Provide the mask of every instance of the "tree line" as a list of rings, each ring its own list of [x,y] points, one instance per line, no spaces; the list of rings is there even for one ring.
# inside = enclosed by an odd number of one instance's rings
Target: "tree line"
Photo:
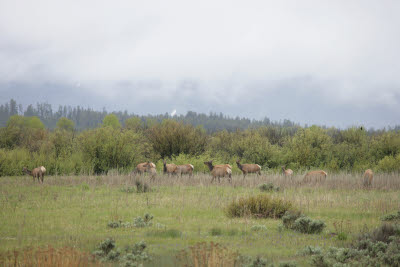
[[[203,162],[213,159],[215,164],[229,163],[234,166],[233,172],[239,172],[234,163],[238,158],[243,163],[254,163],[262,166],[262,170],[278,171],[283,164],[297,172],[303,172],[307,169],[323,168],[329,172],[347,171],[358,172],[371,168],[378,172],[398,172],[400,168],[400,132],[395,130],[367,131],[361,127],[354,127],[342,130],[333,127],[329,128],[316,126],[304,127],[292,124],[287,126],[277,124],[263,125],[230,131],[226,129],[209,132],[202,126],[168,118],[161,120],[145,120],[136,116],[126,118],[122,123],[117,114],[107,114],[96,127],[78,131],[73,120],[63,116],[57,120],[54,129],[48,129],[38,116],[25,116],[14,114],[7,121],[5,126],[0,129],[0,176],[21,175],[23,166],[30,168],[44,165],[50,175],[79,174],[100,174],[115,170],[127,173],[133,170],[138,163],[150,160],[156,163],[158,171],[162,169],[162,159],[178,164],[193,164],[196,172],[209,172]]]

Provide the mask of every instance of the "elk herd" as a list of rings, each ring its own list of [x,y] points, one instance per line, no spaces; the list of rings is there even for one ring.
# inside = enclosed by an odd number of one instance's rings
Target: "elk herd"
[[[213,160],[203,162],[208,168],[212,177],[211,183],[217,178],[218,178],[219,183],[221,178],[227,177],[230,183],[232,180],[232,166],[228,164],[213,165]],[[184,175],[193,176],[194,166],[190,164],[177,165],[172,163],[169,164],[163,159],[163,174],[170,176],[173,175],[178,175],[182,177]],[[131,174],[132,175],[141,175],[145,173],[148,173],[151,179],[155,179],[157,173],[156,166],[153,162],[148,161],[138,164]],[[327,177],[327,173],[322,170],[317,170],[313,171],[310,171],[306,173],[303,179],[303,183],[317,183],[324,182]],[[257,164],[242,164],[239,158],[236,162],[237,166],[243,173],[243,180],[247,174],[256,174],[257,176],[261,175],[261,166]],[[23,168],[23,173],[32,176],[34,182],[36,179],[43,184],[43,182],[46,171],[45,166],[41,166],[30,170],[26,167]],[[371,169],[367,169],[363,176],[362,182],[365,187],[370,187],[372,184],[374,172]],[[292,178],[294,172],[290,169],[286,169],[285,164],[282,168],[282,175],[288,178]]]

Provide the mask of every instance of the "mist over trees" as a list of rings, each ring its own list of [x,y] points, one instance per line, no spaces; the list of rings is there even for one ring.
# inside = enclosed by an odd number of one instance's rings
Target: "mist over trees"
[[[212,114],[208,115],[189,112],[185,115],[171,118],[168,114],[153,116],[136,116],[123,112],[108,113],[104,111],[100,112],[82,108],[60,107],[58,112],[53,112],[49,104],[29,105],[25,111],[12,99],[10,102],[0,106],[2,125],[0,129],[0,176],[13,175],[22,175],[23,166],[30,168],[44,165],[50,175],[77,174],[102,174],[114,169],[128,173],[139,163],[150,160],[156,163],[160,171],[163,158],[178,164],[192,163],[195,167],[195,172],[208,172],[203,162],[213,159],[216,164],[229,163],[234,166],[233,172],[239,171],[234,164],[235,160],[241,158],[243,163],[255,163],[261,165],[263,171],[279,171],[281,166],[285,165],[298,173],[309,169],[323,168],[329,172],[349,171],[360,172],[370,168],[378,172],[400,172],[400,133],[399,129],[366,130],[361,127],[354,127],[346,129],[329,128],[316,126],[302,127],[289,121],[276,123],[266,119],[262,121],[226,117],[221,114]]]

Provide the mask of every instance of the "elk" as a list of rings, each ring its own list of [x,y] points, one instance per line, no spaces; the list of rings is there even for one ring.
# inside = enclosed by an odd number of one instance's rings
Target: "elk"
[[[363,182],[364,186],[368,187],[372,185],[373,175],[373,171],[371,169],[367,169],[364,173],[363,178]]]
[[[167,164],[166,160],[163,160],[163,165],[164,165],[163,169],[163,173],[166,174],[171,175],[175,175],[177,172],[177,165],[173,164]]]
[[[303,182],[308,183],[312,181],[313,179],[317,182],[321,182],[325,180],[327,176],[327,173],[325,171],[321,170],[317,170],[315,171],[311,171],[307,173],[304,177]]]
[[[282,171],[284,176],[289,177],[291,177],[293,175],[293,171],[290,169],[286,169],[286,165],[285,165],[283,166],[282,167]]]
[[[191,164],[185,164],[183,165],[177,165],[176,174],[180,174],[181,178],[183,174],[188,174],[190,178],[193,174],[194,166]]]
[[[213,162],[212,160],[207,162],[204,162],[205,165],[207,165],[213,177],[211,181],[211,184],[215,179],[217,176],[220,183],[220,177],[223,177],[228,176],[229,182],[231,182],[232,178],[231,176],[232,174],[231,166],[229,164],[217,165],[213,166],[212,161]]]
[[[259,175],[261,175],[261,166],[257,164],[241,164],[239,159],[236,162],[238,167],[243,173],[243,180],[247,174],[250,173],[255,173]]]
[[[156,176],[157,172],[156,173],[156,168],[155,164],[149,161],[148,161],[146,165],[144,166],[146,166],[146,170],[149,174],[150,175],[150,179],[153,179],[154,180]]]
[[[136,168],[132,173],[133,174],[143,174],[146,172],[150,173],[151,177],[154,178],[156,173],[156,165],[153,163],[149,161],[148,162],[140,163],[138,164]]]
[[[46,169],[42,166],[39,167],[35,168],[32,170],[31,171],[26,168],[28,167],[24,167],[23,170],[24,173],[32,176],[33,178],[33,180],[34,182],[36,177],[40,183],[40,180],[43,184],[44,176]]]

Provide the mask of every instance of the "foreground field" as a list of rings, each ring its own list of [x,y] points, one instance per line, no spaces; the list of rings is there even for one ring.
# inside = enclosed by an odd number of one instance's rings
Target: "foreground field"
[[[364,189],[361,184],[361,177],[345,174],[328,176],[327,181],[321,185],[302,185],[300,176],[288,180],[278,175],[249,176],[244,180],[239,176],[234,176],[232,185],[224,179],[221,183],[210,184],[210,176],[200,174],[191,178],[169,177],[159,175],[154,182],[149,182],[153,191],[146,193],[130,193],[120,190],[134,185],[135,178],[121,175],[68,177],[64,176],[45,177],[44,185],[34,183],[30,177],[0,177],[0,251],[50,245],[54,247],[70,246],[86,252],[92,252],[99,242],[109,237],[115,239],[118,246],[123,246],[143,240],[148,244],[148,251],[154,260],[148,265],[174,265],[177,252],[200,241],[215,242],[246,256],[260,256],[274,262],[292,260],[301,265],[307,265],[308,259],[296,253],[307,245],[326,247],[347,245],[359,232],[376,227],[380,224],[380,216],[399,209],[400,199],[400,177],[396,175],[376,175],[371,189]],[[311,218],[324,220],[327,226],[322,234],[314,235],[302,234],[280,228],[281,221],[276,219],[228,218],[223,210],[233,200],[239,197],[257,194],[266,194],[292,201],[294,205]],[[110,228],[106,225],[112,221],[132,221],[148,212],[154,216],[152,226],[141,228]],[[262,193],[256,186],[266,182],[271,182],[282,189],[278,192]],[[253,225],[266,225],[266,231],[252,231]],[[347,240],[339,240],[335,234],[340,231],[347,234]]]

